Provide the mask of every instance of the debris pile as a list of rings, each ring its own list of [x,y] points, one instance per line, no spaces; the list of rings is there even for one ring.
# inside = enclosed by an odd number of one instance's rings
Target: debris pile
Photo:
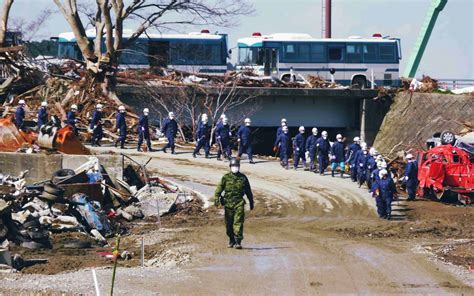
[[[49,180],[30,185],[25,182],[26,171],[18,176],[0,175],[0,255],[7,258],[0,263],[0,270],[15,271],[25,267],[13,260],[14,256],[10,252],[11,248],[27,248],[32,250],[49,249],[53,247],[51,236],[67,232],[80,232],[90,239],[65,242],[61,248],[90,248],[94,245],[103,246],[107,244],[107,239],[117,234],[127,234],[127,221],[161,215],[170,211],[198,211],[196,202],[191,196],[178,193],[178,189],[156,177],[149,177],[144,164],[140,164],[127,157],[129,163],[123,170],[124,179],[116,179],[114,183],[96,157],[90,157],[88,161],[75,170],[63,169],[55,172]],[[168,201],[161,200],[164,195],[169,195]],[[1,266],[5,264],[10,267]]]

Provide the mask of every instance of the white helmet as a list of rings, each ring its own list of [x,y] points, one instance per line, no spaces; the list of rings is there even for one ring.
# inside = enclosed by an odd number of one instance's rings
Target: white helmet
[[[357,143],[361,142],[360,141],[360,138],[358,137],[354,137],[353,141]]]
[[[363,142],[360,144],[362,150],[367,150],[367,143]]]
[[[201,117],[201,121],[205,123],[209,122],[208,121],[208,117],[207,114],[203,114]]]
[[[175,115],[174,112],[169,112],[168,116],[169,116],[170,119],[174,119]]]
[[[244,122],[245,124],[245,125],[249,126],[251,123],[251,119],[249,118],[245,118]]]
[[[324,139],[326,139],[328,135],[327,131],[323,131],[321,134]]]
[[[226,125],[227,125],[229,121],[230,120],[226,117],[222,119],[223,124]]]
[[[99,103],[99,104],[96,105],[96,109],[101,110],[103,107],[103,105]]]
[[[413,159],[413,155],[409,153],[409,154],[406,155],[406,159],[409,160]]]
[[[22,100],[19,100],[18,104],[21,105],[25,105],[26,104],[25,100],[21,99]]]
[[[208,115],[204,113],[205,114],[202,114],[201,118],[203,119],[205,119],[203,118],[208,119]]]
[[[382,177],[388,175],[388,171],[385,169],[383,169],[379,171],[379,177],[382,178],[384,178]]]
[[[369,151],[369,154],[373,156],[374,156],[378,153],[376,149],[374,148],[376,147],[371,147]]]
[[[287,126],[283,126],[282,131],[285,133],[289,132],[288,131],[288,127]]]
[[[382,169],[386,169],[387,168],[387,164],[384,160],[382,163],[381,161],[381,167]]]
[[[220,119],[223,120],[224,118],[228,118],[227,117],[224,113],[222,115],[221,113]]]
[[[315,127],[313,127],[312,130],[313,135],[317,135],[318,131],[319,130]]]
[[[77,110],[78,108],[76,104],[72,104],[74,105],[71,105],[71,109],[73,110]]]
[[[302,133],[306,132],[305,131],[305,127],[304,126],[300,126],[299,128],[299,132]]]
[[[47,105],[48,105],[46,101],[42,101],[44,102],[41,102],[41,106],[43,107],[47,107]]]
[[[282,118],[281,121],[281,126],[286,126],[287,124],[287,120],[284,118]]]
[[[336,140],[341,141],[342,141],[342,135],[341,134],[337,134],[336,136]]]
[[[383,161],[383,156],[379,154],[376,156],[376,160],[379,161]]]
[[[118,107],[118,110],[120,111],[124,111],[127,109],[122,105]]]
[[[148,108],[144,108],[143,111],[144,114],[147,115],[149,114],[149,109]]]

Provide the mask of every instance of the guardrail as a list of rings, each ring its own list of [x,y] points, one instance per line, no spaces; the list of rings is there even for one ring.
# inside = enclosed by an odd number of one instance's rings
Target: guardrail
[[[437,79],[440,88],[449,89],[451,90],[455,89],[466,88],[464,87],[474,86],[474,79]]]

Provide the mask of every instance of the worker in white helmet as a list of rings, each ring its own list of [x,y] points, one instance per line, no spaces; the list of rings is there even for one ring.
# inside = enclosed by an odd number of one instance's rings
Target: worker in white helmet
[[[379,179],[374,183],[373,190],[373,195],[376,199],[377,210],[379,217],[384,219],[391,220],[391,205],[392,201],[396,198],[397,194],[396,188],[393,179],[389,178],[387,169],[381,169],[379,173]]]
[[[324,173],[329,164],[329,160],[328,157],[330,150],[330,144],[327,131],[322,131],[321,136],[318,140],[316,146],[317,146],[319,171],[320,175],[324,175]]]
[[[295,137],[293,142],[294,154],[294,170],[297,170],[299,163],[299,162],[301,158],[302,162],[303,169],[306,169],[306,149],[305,145],[306,139],[304,135],[305,131],[305,127],[304,126],[300,126],[298,130],[299,132]]]
[[[318,133],[318,129],[314,126],[312,129],[312,134],[307,138],[306,143],[306,150],[308,154],[309,160],[310,158],[310,165],[309,170],[313,172],[315,171],[315,167],[317,144],[318,136],[317,138]]]
[[[357,169],[355,165],[355,159],[358,151],[361,150],[360,142],[360,138],[358,137],[354,137],[353,142],[350,146],[349,144],[348,150],[346,156],[346,163],[348,163],[350,167],[350,173],[351,179],[353,182],[357,182]]]
[[[283,168],[288,169],[288,160],[290,155],[291,141],[290,137],[288,133],[288,129],[287,125],[282,127],[282,132],[278,137],[274,144],[273,152],[277,152],[279,149],[280,159],[280,163]]]
[[[172,154],[176,154],[175,149],[175,138],[177,134],[178,130],[178,125],[176,119],[175,121],[175,116],[174,112],[169,112],[168,117],[164,122],[161,131],[161,132],[167,137],[168,141],[167,145],[161,150],[165,153],[167,153],[167,148],[170,148]]]
[[[99,104],[96,105],[96,108],[93,113],[92,118],[90,125],[90,129],[92,130],[92,137],[91,142],[92,146],[101,146],[100,143],[101,138],[102,140],[103,134],[102,122],[103,112],[102,114],[103,105],[99,103]]]
[[[121,105],[120,107],[119,105],[118,111],[116,117],[116,129],[119,136],[117,140],[116,142],[115,140],[115,148],[120,142],[120,149],[124,149],[125,140],[126,140],[127,131],[126,114],[126,110],[125,106]]]
[[[254,165],[253,157],[252,136],[252,131],[250,127],[251,126],[251,122],[250,118],[246,118],[244,121],[244,125],[240,126],[239,130],[238,130],[237,134],[239,145],[238,158],[240,159],[243,153],[246,153],[248,156],[249,162]]]
[[[283,119],[282,117],[280,125],[277,130],[276,134],[276,138],[278,138],[279,135],[283,132],[282,129],[285,126],[287,126],[287,121],[284,117]]]
[[[138,133],[138,142],[137,151],[142,152],[143,152],[142,147],[143,142],[145,139],[147,147],[147,148],[149,152],[153,152],[150,135],[149,125],[149,121],[148,117],[149,113],[149,109],[148,108],[144,108],[143,110],[143,114],[140,116],[137,129]]]
[[[216,141],[218,145],[218,149],[217,160],[222,160],[221,155],[225,158],[230,160],[231,156],[232,158],[232,153],[230,145],[230,138],[232,134],[231,133],[229,124],[229,120],[227,117],[223,117],[221,122],[218,123],[216,127],[215,132]]]
[[[74,105],[71,105],[70,110],[67,115],[67,119],[66,121],[69,126],[71,126],[76,136],[78,135],[78,131],[76,125],[78,121],[79,123],[79,119],[76,118],[76,114],[78,110],[78,106],[76,104],[72,104]]]
[[[38,130],[44,125],[46,124],[48,120],[47,103],[46,101],[42,101],[40,106],[38,110],[37,117],[37,124]]]
[[[416,196],[416,190],[418,186],[418,164],[413,155],[411,154],[407,154],[406,157],[408,163],[407,164],[405,168],[405,175],[403,181],[403,182],[406,187],[406,188],[408,195],[408,201],[412,201],[415,200]]]
[[[357,171],[356,175],[359,186],[360,187],[365,183],[366,183],[368,177],[367,164],[368,160],[370,156],[367,148],[367,144],[365,142],[361,143],[361,150],[358,151],[356,155],[355,164]]]
[[[341,134],[337,134],[336,136],[336,140],[331,147],[330,153],[331,155],[331,176],[334,177],[335,170],[336,170],[338,166],[340,170],[340,175],[342,179],[345,169],[345,147],[343,142],[343,138]]]
[[[15,124],[18,129],[23,129],[24,127],[25,109],[26,104],[25,100],[21,99],[20,101],[19,99],[18,105],[16,109],[15,116]]]
[[[210,146],[211,127],[208,123],[208,118],[206,114],[203,114],[201,118],[201,122],[198,124],[198,128],[197,128],[195,140],[196,140],[196,146],[193,152],[193,157],[196,158],[196,154],[199,153],[200,149],[204,147],[205,153],[205,158],[209,158]]]

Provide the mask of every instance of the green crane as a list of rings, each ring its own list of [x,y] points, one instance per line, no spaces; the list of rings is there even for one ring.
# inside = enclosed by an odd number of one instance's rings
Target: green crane
[[[403,76],[409,78],[413,78],[415,75],[425,50],[434,27],[438,17],[440,13],[444,8],[448,1],[449,0],[433,0],[420,31],[420,35],[415,43],[412,53],[408,62],[406,66],[405,71]]]

